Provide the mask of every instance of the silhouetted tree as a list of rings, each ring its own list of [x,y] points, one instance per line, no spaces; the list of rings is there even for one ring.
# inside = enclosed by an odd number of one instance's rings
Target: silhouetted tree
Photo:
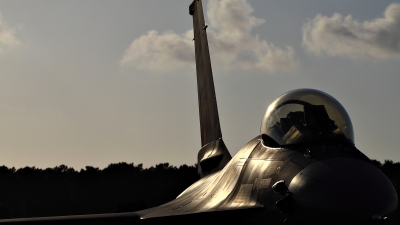
[[[119,211],[132,211],[161,204],[173,199],[187,187],[198,179],[196,167],[184,165],[178,168],[165,163],[158,164],[154,167],[145,169],[142,164],[135,165],[131,163],[120,162],[110,165],[102,170],[91,166],[87,166],[79,171],[65,165],[57,166],[53,168],[39,169],[35,167],[26,167],[18,169],[0,166],[0,218],[8,218],[65,215],[95,213],[109,213]]]
[[[60,165],[53,168],[39,169],[35,167],[26,167],[18,169],[0,166],[0,218],[8,218],[46,216],[53,216],[94,213],[107,213],[133,211],[162,204],[173,199],[195,181],[199,179],[196,166],[182,165],[178,167],[173,166],[168,163],[161,163],[149,168],[143,168],[142,164],[136,165],[132,163],[121,162],[110,164],[102,170],[96,167],[87,166],[79,171],[65,165]],[[384,173],[397,185],[397,191],[399,190],[400,180],[400,164],[386,159],[383,164],[375,159],[371,162]]]

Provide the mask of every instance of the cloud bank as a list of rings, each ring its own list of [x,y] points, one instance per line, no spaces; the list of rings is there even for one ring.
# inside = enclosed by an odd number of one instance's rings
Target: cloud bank
[[[170,31],[160,34],[156,30],[152,30],[133,41],[125,53],[120,63],[123,68],[130,67],[141,70],[158,71],[173,71],[187,66],[190,62],[194,62],[194,53],[192,39],[192,35],[188,32],[185,34],[179,35]]]
[[[21,44],[21,43],[15,36],[15,29],[12,29],[14,28],[8,26],[6,22],[4,22],[2,17],[0,13],[0,53],[5,51],[5,50]]]
[[[371,21],[358,22],[349,15],[345,17],[337,13],[330,17],[319,15],[305,24],[302,29],[303,35],[303,43],[307,50],[316,54],[325,53],[329,55],[346,55],[351,57],[360,58],[385,59],[395,56],[400,56],[400,3],[391,3],[386,9],[382,18],[378,18]]]
[[[255,26],[259,26],[266,21],[252,16],[254,9],[248,4],[247,0],[210,0],[207,9],[207,13],[209,20],[209,27],[207,30],[213,67],[221,68],[225,70],[238,69],[248,70],[256,68],[260,70],[273,72],[279,70],[290,70],[296,67],[297,63],[294,59],[294,51],[289,46],[284,49],[275,46],[265,40],[261,40],[257,35],[252,35],[251,32]],[[123,68],[129,67],[142,70],[163,71],[173,71],[189,67],[194,65],[194,57],[193,30],[189,30],[183,34],[179,34],[169,31],[161,34],[153,30],[134,40],[126,51],[120,63]]]

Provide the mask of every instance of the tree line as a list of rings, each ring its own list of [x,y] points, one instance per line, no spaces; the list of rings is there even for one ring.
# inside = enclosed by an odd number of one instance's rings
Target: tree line
[[[199,179],[196,167],[184,165],[177,167],[164,163],[158,164],[154,167],[143,168],[142,164],[135,165],[122,162],[111,165],[103,169],[88,166],[84,169],[77,171],[70,167],[63,165],[57,166],[53,168],[41,169],[33,167],[26,167],[18,169],[0,166],[0,218],[13,218],[47,216],[73,215],[99,213],[108,213],[130,211],[134,211],[159,205],[174,199],[186,188]]]
[[[382,163],[376,160],[372,160],[376,167],[380,169],[393,183],[394,184],[398,194],[398,197],[400,197],[400,162],[394,162],[391,160],[385,160],[384,163]]]
[[[183,165],[178,167],[173,166],[168,163],[162,163],[150,168],[143,168],[143,164],[122,163],[111,164],[103,170],[89,166],[78,171],[65,165],[57,166],[53,168],[41,169],[33,167],[26,167],[18,169],[0,166],[0,218],[11,218],[70,215],[134,211],[159,205],[172,200],[190,185],[199,179],[197,172],[196,165],[192,166]],[[375,165],[392,180],[399,194],[400,176],[400,163],[387,160],[382,163],[376,160],[371,160]]]

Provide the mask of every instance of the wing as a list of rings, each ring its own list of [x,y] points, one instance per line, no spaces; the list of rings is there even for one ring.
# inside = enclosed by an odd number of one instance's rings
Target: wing
[[[12,219],[0,220],[0,224],[10,224],[14,225],[21,224],[46,224],[69,225],[123,225],[127,224],[131,225],[160,224],[166,225],[167,224],[188,224],[188,222],[198,221],[209,222],[215,221],[215,218],[225,218],[229,221],[236,222],[240,221],[245,222],[249,221],[249,217],[253,214],[253,218],[257,218],[262,207],[240,208],[234,208],[227,210],[216,211],[214,210],[200,211],[196,213],[188,213],[176,214],[168,207],[161,207],[153,208],[147,212],[154,212],[153,217],[143,218],[136,212],[124,213],[102,214],[84,215],[49,217],[28,218],[20,219]],[[170,210],[171,213],[165,213],[166,210]],[[159,210],[164,212],[162,213],[157,213]]]
[[[140,224],[138,225],[153,224],[186,224],[195,221],[212,223],[217,218],[226,218],[225,222],[231,221],[244,223],[249,221],[249,218],[253,218],[256,220],[262,208],[261,206],[246,208],[233,208],[226,210],[222,210],[218,211],[214,210],[210,210],[200,211],[196,213],[189,213],[175,214],[168,206],[166,207],[160,206],[149,210],[146,212],[153,212],[153,217],[142,218],[137,212],[124,213],[102,214],[84,215],[49,217],[28,218],[20,219],[10,219],[0,220],[0,224],[10,224],[14,225],[21,224],[46,224],[69,225],[95,225],[123,225],[128,224],[133,225]],[[172,213],[165,213],[166,210],[170,211]]]
[[[160,224],[164,225],[188,224],[194,223],[197,224],[238,224],[255,224],[259,219],[262,212],[262,208],[258,207],[259,208],[254,207],[250,208],[232,209],[227,210],[215,211],[207,211],[195,213],[191,213],[171,216],[155,217],[140,220],[141,224]]]
[[[116,224],[114,225],[123,224],[139,224],[140,220],[140,216],[137,213],[131,212],[127,213],[120,213],[102,214],[82,215],[68,216],[46,217],[29,218],[13,219],[8,219],[0,220],[0,224],[66,224],[64,225],[71,224],[77,225],[82,224],[88,225],[95,224],[102,224],[107,225]]]
[[[257,191],[257,187],[241,178],[246,175],[246,166],[246,161],[251,153],[259,144],[260,136],[257,136],[243,147],[222,170],[211,174],[199,180],[193,184],[172,201],[160,206],[135,212],[123,213],[84,215],[18,219],[0,220],[0,224],[86,224],[114,224],[112,225],[125,224],[182,224],[195,221],[203,221],[209,223],[213,221],[217,218],[222,219],[226,222],[231,221],[235,224],[242,222],[248,224],[251,219],[258,220],[261,213],[265,208],[252,193]]]
[[[264,205],[263,198],[259,198],[259,188],[266,188],[258,184],[255,176],[261,175],[254,172],[254,169],[258,171],[265,171],[257,167],[253,168],[246,163],[251,153],[256,148],[260,147],[260,136],[257,136],[243,147],[227,165],[221,170],[204,177],[193,184],[183,192],[174,200],[163,205],[157,207],[136,212],[143,220],[152,221],[161,220],[165,219],[174,223],[178,223],[181,221],[204,221],[210,223],[212,218],[217,218],[232,222],[237,225],[239,221],[245,220],[244,222],[248,224],[249,220],[258,218],[265,209]],[[252,177],[248,177],[250,172]],[[245,177],[250,179],[243,179]]]

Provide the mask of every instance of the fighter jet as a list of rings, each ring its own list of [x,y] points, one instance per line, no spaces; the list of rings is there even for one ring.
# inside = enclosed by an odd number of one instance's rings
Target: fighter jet
[[[252,139],[233,158],[224,143],[220,126],[213,80],[209,50],[201,0],[194,0],[188,9],[193,18],[201,138],[202,147],[198,154],[198,172],[201,178],[184,191],[172,201],[156,207],[135,212],[93,215],[1,220],[1,224],[28,224],[32,223],[65,224],[252,224],[288,224],[292,225],[309,224],[399,224],[397,193],[393,183],[355,146],[352,123],[346,111],[340,103],[331,96],[321,91],[310,89],[292,90],[282,95],[269,105],[262,120],[260,135]]]

